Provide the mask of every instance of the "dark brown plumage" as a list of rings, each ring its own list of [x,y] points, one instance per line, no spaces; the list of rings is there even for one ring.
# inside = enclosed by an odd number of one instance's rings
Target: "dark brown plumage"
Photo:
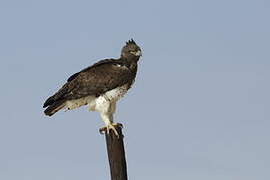
[[[43,112],[47,115],[50,116],[59,110],[65,107],[65,102],[82,98],[89,96],[93,96],[98,97],[106,92],[126,84],[128,84],[129,89],[135,78],[137,70],[137,63],[141,54],[135,53],[141,51],[140,49],[133,40],[129,40],[123,48],[119,59],[108,59],[102,60],[89,67],[86,68],[81,71],[70,76],[67,81],[60,90],[46,100],[43,106],[44,108],[48,108]]]

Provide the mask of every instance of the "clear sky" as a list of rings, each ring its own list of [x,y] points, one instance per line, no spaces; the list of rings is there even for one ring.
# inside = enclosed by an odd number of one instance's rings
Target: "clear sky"
[[[140,45],[143,51],[135,84],[126,96],[119,102],[115,120],[124,124],[125,144],[130,179],[150,180],[179,179],[192,180],[270,180],[270,174],[270,94],[270,22],[270,0],[232,0],[220,1],[216,0],[152,1],[137,0],[91,1],[48,0],[44,1],[24,0],[0,0],[0,78],[1,82],[0,159],[0,180],[64,180],[109,179],[109,170],[104,137],[97,132],[103,124],[96,112],[87,112],[85,107],[70,112],[60,112],[52,117],[45,117],[42,107],[43,101],[61,87],[69,76],[103,58],[118,57],[125,41],[132,38]]]

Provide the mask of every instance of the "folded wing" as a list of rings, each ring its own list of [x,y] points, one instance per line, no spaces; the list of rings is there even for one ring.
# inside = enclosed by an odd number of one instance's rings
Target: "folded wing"
[[[129,68],[119,61],[110,59],[106,59],[108,60],[103,60],[71,76],[61,89],[56,93],[52,96],[46,100],[43,107],[49,107],[45,111],[45,115],[51,115],[60,110],[63,105],[66,101],[71,100],[82,98],[88,96],[98,96],[102,94],[119,86],[121,86],[127,83],[131,85],[134,78],[135,74],[131,72]]]

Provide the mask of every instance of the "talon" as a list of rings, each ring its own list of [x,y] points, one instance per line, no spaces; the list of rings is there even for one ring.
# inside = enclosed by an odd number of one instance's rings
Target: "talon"
[[[100,134],[105,134],[105,131],[108,135],[110,132],[111,129],[113,132],[117,137],[118,139],[119,137],[119,135],[115,127],[118,127],[123,128],[123,125],[120,123],[114,123],[110,124],[99,129]]]
[[[114,133],[117,137],[118,139],[119,137],[119,135],[115,127],[114,126],[116,125],[112,124],[109,129],[108,132],[109,135],[109,130],[112,129]]]

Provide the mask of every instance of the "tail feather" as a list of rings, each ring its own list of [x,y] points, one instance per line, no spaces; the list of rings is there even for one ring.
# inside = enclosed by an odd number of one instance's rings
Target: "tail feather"
[[[52,96],[48,98],[45,102],[43,106],[43,108],[44,108],[51,105],[55,102],[55,100],[54,96]]]
[[[49,116],[51,116],[57,112],[58,111],[65,107],[65,101],[63,100],[59,101],[57,101],[47,107],[47,109],[45,109],[44,113]]]

